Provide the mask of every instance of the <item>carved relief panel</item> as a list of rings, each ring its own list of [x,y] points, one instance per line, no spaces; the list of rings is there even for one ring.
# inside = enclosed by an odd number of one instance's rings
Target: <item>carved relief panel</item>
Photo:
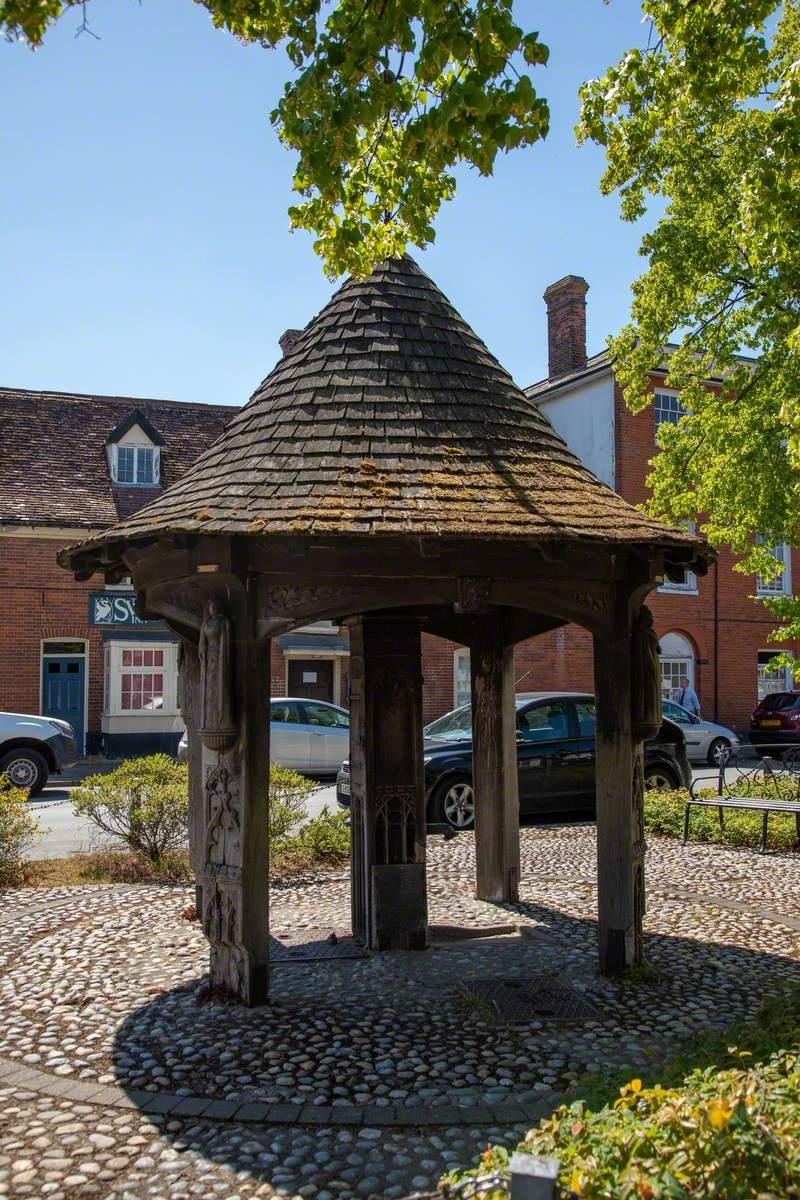
[[[227,761],[223,759],[217,767],[210,772],[206,781],[206,845],[205,868],[207,873],[238,879],[241,875],[242,853],[242,824],[238,775],[230,771]]]

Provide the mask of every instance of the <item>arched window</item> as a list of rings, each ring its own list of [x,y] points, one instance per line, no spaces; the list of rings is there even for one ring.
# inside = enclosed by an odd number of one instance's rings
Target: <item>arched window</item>
[[[687,676],[690,685],[694,687],[695,652],[691,642],[684,634],[673,630],[660,638],[660,654],[662,693],[663,699],[670,699],[676,689],[680,688],[680,677]]]

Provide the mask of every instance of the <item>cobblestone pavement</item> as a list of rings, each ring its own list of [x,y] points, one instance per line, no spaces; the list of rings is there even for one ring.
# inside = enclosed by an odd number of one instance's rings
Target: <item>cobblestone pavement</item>
[[[786,981],[800,982],[800,921],[797,910],[800,857],[653,840],[648,856],[647,957],[664,975],[658,987],[600,979],[596,972],[594,828],[588,825],[523,829],[521,901],[513,905],[490,905],[473,899],[474,845],[471,835],[429,839],[430,921],[449,926],[515,925],[511,935],[441,941],[425,954],[394,953],[311,963],[274,962],[272,1005],[255,1011],[199,1002],[207,949],[196,921],[186,917],[194,894],[186,887],[105,886],[7,892],[0,897],[0,1195],[127,1200],[155,1197],[282,1195],[341,1200],[372,1195],[398,1197],[431,1187],[444,1169],[470,1160],[488,1141],[512,1143],[582,1072],[628,1063],[633,1068],[701,1028],[724,1025],[753,1011],[764,995]],[[272,890],[272,934],[325,934],[348,926],[348,879],[346,875]],[[517,1025],[497,1021],[463,987],[486,979],[557,981],[590,1006],[583,1019],[559,1018],[545,1006]]]

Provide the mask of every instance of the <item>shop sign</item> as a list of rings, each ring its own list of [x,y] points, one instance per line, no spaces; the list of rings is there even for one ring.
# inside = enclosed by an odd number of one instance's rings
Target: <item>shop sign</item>
[[[89,595],[89,626],[110,627],[154,626],[161,624],[157,621],[143,620],[136,614],[135,594],[117,594],[106,592],[94,592]]]

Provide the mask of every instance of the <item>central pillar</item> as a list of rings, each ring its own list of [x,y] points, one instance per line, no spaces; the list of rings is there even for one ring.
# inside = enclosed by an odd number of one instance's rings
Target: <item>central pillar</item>
[[[391,615],[366,615],[352,620],[350,638],[351,708],[350,766],[351,770],[351,858],[352,926],[355,938],[370,949],[424,949],[427,945],[427,904],[425,853],[426,821],[422,734],[421,622],[417,619]]]
[[[631,624],[627,609],[627,599],[618,599],[614,633],[610,637],[594,637],[594,658],[596,709],[596,789],[599,967],[604,974],[615,975],[642,961],[642,926],[645,903],[644,863],[645,848],[643,808],[643,748],[641,740],[634,736],[632,714]]]
[[[470,645],[473,752],[473,783],[475,807],[476,893],[479,899],[494,901],[518,901],[520,866],[518,772],[517,760],[514,649],[504,643],[502,620],[499,616],[486,616],[484,632]]]

